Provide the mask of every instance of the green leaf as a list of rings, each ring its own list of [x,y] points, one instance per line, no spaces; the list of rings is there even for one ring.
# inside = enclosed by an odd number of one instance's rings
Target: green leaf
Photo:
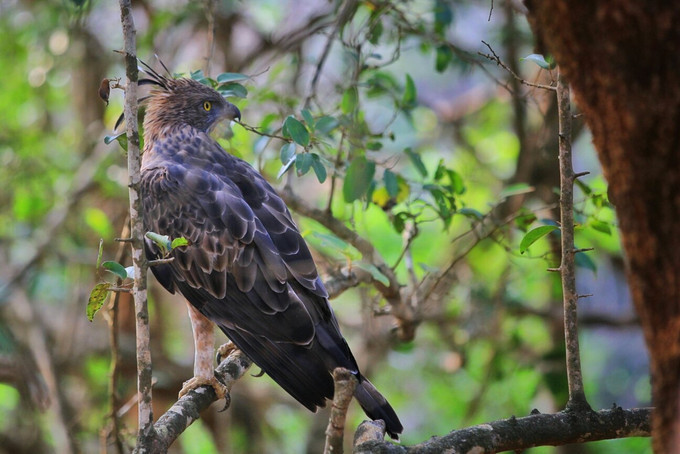
[[[217,91],[224,97],[231,97],[246,98],[248,93],[247,89],[242,85],[237,83],[229,83],[222,85],[218,86]]]
[[[310,170],[312,163],[312,158],[311,153],[301,153],[297,155],[295,160],[296,168],[298,175],[301,176],[305,174]]]
[[[182,237],[178,237],[178,238],[173,239],[171,243],[171,249],[174,249],[178,247],[188,246],[189,242],[186,238]]]
[[[444,0],[435,0],[434,15],[435,21],[434,25],[435,33],[440,36],[444,36],[443,35],[447,26],[450,25],[453,20],[453,12],[450,6],[448,1]]]
[[[368,150],[377,151],[381,149],[382,149],[383,145],[381,142],[376,141],[373,141],[366,143],[366,147]]]
[[[190,75],[191,79],[196,80],[206,79],[202,69],[198,69],[200,70],[192,71],[191,70]]]
[[[383,175],[383,180],[389,196],[394,197],[398,196],[399,190],[399,184],[397,176],[393,172],[386,168]]]
[[[358,104],[358,92],[356,87],[352,87],[344,92],[341,102],[341,109],[344,114],[349,114],[353,113],[356,108]]]
[[[249,76],[239,73],[231,73],[223,73],[218,75],[216,79],[219,84],[226,84],[226,83],[249,79]]]
[[[367,37],[370,43],[377,46],[379,40],[382,35],[384,28],[379,16],[374,22],[370,29]]]
[[[437,72],[441,72],[445,71],[452,61],[454,56],[452,51],[448,45],[443,45],[436,48],[436,55],[435,68]]]
[[[122,132],[120,133],[115,135],[109,136],[105,136],[104,141],[104,143],[108,145],[109,144],[114,141],[118,141],[119,144],[126,152],[128,148],[127,141],[127,137],[126,132]]]
[[[302,116],[305,121],[306,124],[313,132],[315,124],[313,117],[308,109],[303,109],[301,112]]]
[[[363,261],[355,261],[357,262],[352,262],[352,266],[363,270],[369,273],[374,280],[380,282],[385,286],[389,286],[389,279],[383,274],[380,271],[376,266],[370,263]]]
[[[375,171],[375,163],[367,160],[363,155],[352,160],[346,174],[343,184],[343,194],[346,202],[350,203],[362,197],[369,188],[372,182]]]
[[[531,230],[525,234],[521,241],[520,246],[520,253],[522,254],[527,251],[529,247],[539,239],[553,231],[559,229],[559,227],[554,225],[544,225]]]
[[[525,60],[532,61],[540,67],[548,70],[553,69],[556,65],[554,61],[551,57],[546,58],[540,54],[531,54],[523,58],[520,58],[521,61]]]
[[[575,265],[580,268],[584,268],[590,270],[594,273],[598,272],[597,271],[597,267],[595,263],[589,255],[585,252],[580,252],[575,255],[574,261],[575,259]]]
[[[413,80],[409,74],[406,74],[406,79],[403,97],[402,100],[402,106],[407,109],[410,109],[416,106],[416,88]]]
[[[326,168],[321,161],[319,156],[315,153],[311,153],[312,160],[311,163],[313,169],[318,179],[319,183],[322,183],[326,180],[327,176]]]
[[[426,177],[428,173],[426,168],[424,164],[421,159],[420,155],[412,151],[411,147],[404,149],[404,152],[409,158],[420,174],[424,177]]]
[[[611,235],[611,227],[609,223],[602,221],[594,219],[590,220],[589,225],[595,230],[608,235]]]
[[[578,178],[576,180],[575,178],[575,183],[581,190],[585,195],[589,195],[592,193],[592,189],[586,184]]]
[[[308,147],[310,140],[310,136],[309,132],[305,126],[298,120],[292,116],[288,116],[284,122],[284,126],[287,130],[293,140],[297,143],[304,147]]]
[[[289,163],[296,153],[296,144],[293,142],[288,142],[281,147],[280,154],[280,159],[282,164],[286,164]]]
[[[333,117],[329,116],[323,116],[316,121],[315,128],[317,131],[323,134],[328,134],[340,124],[337,119]]]
[[[117,262],[111,261],[106,261],[101,264],[102,267],[116,275],[121,279],[127,279],[127,273],[125,267]]]
[[[86,312],[89,321],[92,322],[94,315],[100,310],[104,303],[104,302],[108,295],[109,289],[113,284],[107,283],[98,283],[92,290],[89,297]]]
[[[164,256],[172,249],[172,245],[169,236],[165,235],[161,235],[155,232],[148,231],[145,235],[148,239],[153,241],[161,251],[163,256]]]

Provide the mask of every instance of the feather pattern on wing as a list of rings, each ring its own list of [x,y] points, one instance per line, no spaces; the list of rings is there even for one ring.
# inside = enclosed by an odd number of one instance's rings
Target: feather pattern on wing
[[[215,121],[209,104],[201,104],[203,98],[191,98],[197,92],[212,100],[222,112],[232,116],[240,115],[236,107],[227,103],[213,90],[186,79],[170,80],[155,73],[150,75],[151,84],[161,88],[149,97],[145,127],[145,146],[142,162],[142,191],[145,229],[173,238],[185,237],[190,245],[172,249],[173,262],[151,268],[161,285],[171,292],[180,291],[194,307],[214,323],[249,357],[297,400],[313,411],[333,395],[332,369],[342,366],[356,375],[359,381],[355,396],[370,418],[386,420],[388,433],[395,437],[402,429],[398,417],[382,395],[360,374],[355,360],[340,331],[328,301],[328,295],[318,275],[311,253],[283,201],[265,179],[246,162],[227,153],[208,133]],[[160,252],[153,242],[146,240],[146,252],[150,259],[160,258]],[[189,121],[175,121],[169,105],[181,115],[188,115]],[[203,105],[206,110],[197,120],[192,120]],[[186,96],[176,96],[173,90],[185,90]]]

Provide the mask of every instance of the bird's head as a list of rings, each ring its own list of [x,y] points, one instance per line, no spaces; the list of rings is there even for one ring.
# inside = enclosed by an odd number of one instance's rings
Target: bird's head
[[[172,79],[161,76],[155,72],[146,71],[149,77],[140,80],[139,85],[153,85],[153,88],[146,100],[146,112],[144,121],[145,139],[150,142],[159,137],[165,130],[184,125],[189,125],[199,130],[209,133],[216,125],[225,120],[230,121],[241,117],[239,109],[234,105],[226,101],[222,95],[215,90],[195,80],[186,78]]]

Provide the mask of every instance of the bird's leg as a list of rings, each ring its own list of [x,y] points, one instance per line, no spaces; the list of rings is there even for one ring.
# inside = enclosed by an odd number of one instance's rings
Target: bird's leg
[[[201,386],[205,385],[213,387],[219,400],[225,397],[227,390],[225,386],[215,377],[214,372],[213,358],[214,350],[214,340],[213,323],[199,312],[193,305],[187,303],[189,315],[191,320],[195,347],[194,372],[194,377],[184,383],[179,395],[181,397],[188,392]]]

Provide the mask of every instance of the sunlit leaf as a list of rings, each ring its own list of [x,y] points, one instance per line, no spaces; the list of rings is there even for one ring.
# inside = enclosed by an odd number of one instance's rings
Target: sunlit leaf
[[[288,116],[285,121],[284,125],[293,140],[300,145],[304,147],[308,147],[310,140],[310,136],[309,132],[303,123],[302,123],[293,116]]]
[[[86,314],[89,321],[92,322],[94,315],[100,310],[104,303],[109,293],[109,288],[113,285],[109,283],[98,283],[92,290],[89,297],[87,306],[86,310]]]
[[[356,87],[352,87],[347,89],[343,95],[341,102],[341,109],[344,114],[349,114],[353,112],[357,106],[358,102],[358,93]]]
[[[111,272],[117,276],[121,279],[127,279],[127,273],[124,266],[117,262],[111,261],[105,261],[100,265],[105,269]]]
[[[595,230],[608,235],[611,235],[611,227],[609,223],[602,221],[594,219],[591,219],[588,224]]]
[[[540,54],[531,54],[523,58],[519,59],[523,61],[525,60],[533,62],[543,69],[547,69],[549,70],[554,68],[557,64],[551,58],[547,58]]]
[[[373,191],[371,195],[371,201],[375,204],[379,206],[384,209],[387,207],[391,200],[391,198],[387,190],[383,185]]]
[[[527,251],[529,247],[539,239],[552,232],[558,229],[560,227],[553,225],[545,225],[533,229],[525,234],[520,243],[520,253],[522,254]]]
[[[171,243],[171,249],[174,249],[178,247],[188,246],[189,242],[186,238],[182,237],[178,237],[178,238],[173,239]]]
[[[104,143],[108,145],[109,144],[114,141],[117,141],[122,148],[123,148],[126,152],[128,148],[126,132],[122,132],[115,135],[109,136],[105,136],[104,141]]]
[[[172,248],[172,244],[170,239],[168,235],[161,235],[155,232],[148,231],[145,236],[154,242],[161,251],[162,255],[166,255]]]
[[[346,175],[343,185],[343,194],[346,202],[350,203],[362,197],[367,191],[372,182],[375,171],[375,163],[366,159],[365,157],[361,156],[352,160],[348,169]]]

